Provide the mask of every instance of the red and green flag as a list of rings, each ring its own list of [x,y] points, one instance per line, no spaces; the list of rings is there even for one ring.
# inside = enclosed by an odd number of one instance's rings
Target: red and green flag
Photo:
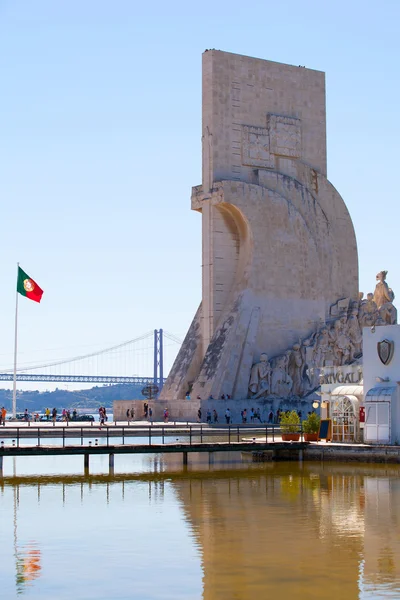
[[[27,275],[19,266],[18,268],[17,292],[26,297],[36,302],[40,302],[43,294],[43,291],[34,280]]]

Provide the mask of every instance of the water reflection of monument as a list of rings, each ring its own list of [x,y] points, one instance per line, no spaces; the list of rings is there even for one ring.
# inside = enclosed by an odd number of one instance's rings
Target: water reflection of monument
[[[368,584],[378,593],[382,584],[388,585],[390,590],[400,590],[400,545],[397,539],[397,499],[396,472],[389,477],[373,468],[365,470],[330,466],[326,468],[311,465],[300,469],[295,465],[267,465],[267,473],[248,474],[215,473],[215,478],[173,482],[203,552],[204,585],[203,600],[214,600],[251,597],[257,592],[263,597],[302,598],[317,597],[332,600],[343,598],[350,600],[359,598],[359,584]],[[361,565],[364,579],[360,582]]]

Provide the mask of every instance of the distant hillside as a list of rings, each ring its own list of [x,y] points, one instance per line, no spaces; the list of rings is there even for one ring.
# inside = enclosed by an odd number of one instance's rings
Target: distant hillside
[[[29,412],[35,411],[39,412],[43,412],[46,407],[59,409],[66,408],[89,408],[96,409],[102,405],[110,409],[114,400],[118,400],[145,399],[141,393],[143,386],[135,384],[119,384],[107,386],[96,387],[86,390],[70,391],[58,389],[52,392],[26,391],[17,391],[17,411],[22,412],[27,408]],[[0,389],[0,407],[4,406],[9,412],[12,407],[12,390]]]

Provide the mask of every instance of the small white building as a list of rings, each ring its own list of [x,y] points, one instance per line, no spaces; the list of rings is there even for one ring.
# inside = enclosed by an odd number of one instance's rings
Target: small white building
[[[361,429],[364,423],[360,422],[360,410],[363,404],[362,365],[356,364],[340,366],[325,366],[321,371],[320,377],[321,389],[321,418],[330,418],[332,422],[332,441],[337,442],[350,443],[362,441],[362,436]]]
[[[399,393],[400,385],[400,325],[386,325],[363,329],[363,356],[365,419],[364,439],[366,443],[387,444],[400,444],[400,398]]]

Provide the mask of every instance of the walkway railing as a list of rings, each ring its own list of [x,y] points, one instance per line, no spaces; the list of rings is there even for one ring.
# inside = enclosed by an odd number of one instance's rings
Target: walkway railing
[[[257,425],[251,424],[210,426],[201,424],[129,425],[120,425],[116,424],[99,427],[98,423],[84,426],[73,423],[66,426],[53,427],[51,424],[38,426],[30,425],[0,427],[0,446],[28,447],[26,440],[32,440],[32,446],[39,446],[48,445],[51,439],[51,446],[58,445],[59,440],[65,448],[73,440],[79,440],[80,446],[86,444],[91,445],[94,438],[94,445],[104,445],[109,446],[112,438],[112,445],[119,444],[125,445],[128,440],[131,446],[133,438],[139,438],[136,444],[145,445],[175,443],[200,444],[204,442],[217,442],[233,444],[245,441],[249,443],[260,441],[265,443],[281,441],[282,433],[280,426],[273,424],[263,424]],[[291,436],[294,441],[303,441],[303,435],[302,426],[292,426]]]

